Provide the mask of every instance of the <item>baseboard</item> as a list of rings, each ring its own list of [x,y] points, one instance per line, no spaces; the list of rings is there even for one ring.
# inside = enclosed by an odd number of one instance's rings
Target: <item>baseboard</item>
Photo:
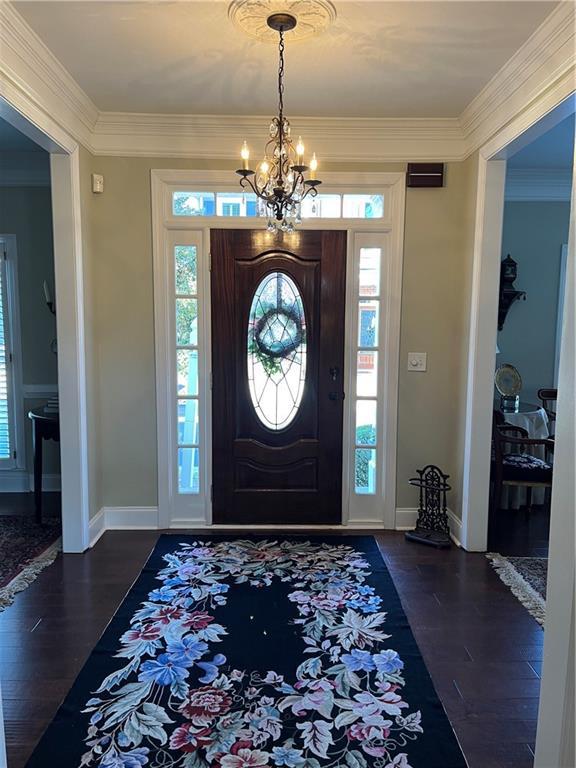
[[[104,507],[99,511],[104,514],[106,530],[154,530],[158,529],[158,507]]]
[[[398,508],[396,511],[396,530],[403,531],[412,529],[415,527],[419,511],[415,508]],[[459,547],[462,547],[461,541],[462,535],[462,522],[452,510],[448,509],[448,522],[451,540]]]
[[[448,512],[448,518],[450,533],[451,538],[458,547],[462,548],[462,521],[453,511],[449,509]]]
[[[107,530],[156,530],[160,528],[157,507],[102,507],[90,521],[89,539],[91,548]],[[170,529],[189,529],[213,531],[238,529],[237,525],[208,524],[198,521],[176,519],[170,524]],[[417,508],[397,508],[396,513],[396,530],[400,531],[415,528],[418,512]],[[322,530],[385,530],[383,525],[367,520],[356,520],[344,525],[322,526]],[[461,535],[462,523],[452,510],[448,510],[448,518],[451,538],[457,546],[461,547]],[[250,530],[318,530],[319,526],[309,525],[292,525],[288,526],[272,525],[251,525]]]
[[[0,472],[0,493],[28,493],[34,490],[34,484],[33,475],[26,470],[22,469],[8,470]],[[59,474],[46,474],[42,476],[42,485],[43,491],[52,492],[61,490],[61,478]]]
[[[58,474],[44,474],[42,477],[42,490],[48,492],[55,492],[61,490],[61,476]],[[34,491],[34,474],[29,474],[29,490]]]
[[[418,514],[418,510],[415,508],[396,508],[396,524],[395,528],[399,531],[410,530],[415,527]]]
[[[106,531],[106,517],[104,509],[100,509],[89,521],[89,547],[92,548]]]
[[[29,473],[25,470],[12,469],[10,470],[2,471],[0,474],[0,493],[15,493],[30,492],[30,486]]]

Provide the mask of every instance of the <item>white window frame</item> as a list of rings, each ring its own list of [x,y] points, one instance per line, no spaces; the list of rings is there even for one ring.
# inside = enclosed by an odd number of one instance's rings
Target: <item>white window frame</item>
[[[267,221],[261,217],[204,216],[175,216],[172,212],[172,193],[186,189],[210,192],[238,192],[237,182],[232,171],[162,170],[151,170],[153,237],[158,458],[159,526],[167,528],[212,526],[211,489],[211,381],[210,233],[210,229],[262,229]],[[405,189],[405,174],[399,173],[324,172],[322,193],[384,194],[384,217],[375,219],[305,218],[298,228],[302,230],[347,230],[347,246],[345,361],[344,377],[346,397],[344,402],[342,526],[358,528],[396,528],[396,473],[397,415]],[[201,494],[185,494],[183,503],[177,488],[177,463],[173,385],[167,372],[176,370],[169,357],[175,344],[173,290],[169,269],[172,259],[173,232],[181,233],[201,244],[197,265],[199,342],[205,350],[199,365],[199,414],[201,434]],[[380,307],[378,395],[378,438],[381,448],[378,461],[377,493],[369,496],[354,493],[355,377],[359,242],[363,248],[367,241],[382,249]]]
[[[16,235],[2,234],[0,238],[0,255],[2,274],[2,282],[7,348],[7,384],[10,419],[9,423],[10,437],[11,457],[0,460],[0,471],[9,471],[25,469],[25,448],[22,385],[21,333],[19,301],[17,248]]]

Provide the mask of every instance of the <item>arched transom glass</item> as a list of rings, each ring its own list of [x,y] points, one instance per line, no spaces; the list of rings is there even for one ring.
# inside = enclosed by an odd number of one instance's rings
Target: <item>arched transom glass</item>
[[[301,295],[294,281],[284,272],[274,272],[265,276],[256,289],[251,306],[248,324],[248,345],[247,366],[250,395],[258,418],[270,430],[279,430],[287,427],[297,415],[304,391],[306,372],[307,347],[305,313]]]

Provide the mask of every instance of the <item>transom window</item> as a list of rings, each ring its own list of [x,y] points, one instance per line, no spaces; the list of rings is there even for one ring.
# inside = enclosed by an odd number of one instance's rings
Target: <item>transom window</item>
[[[183,190],[172,192],[172,215],[180,217],[267,217],[268,213],[264,204],[252,193],[239,192]],[[302,202],[300,215],[302,219],[319,218],[381,219],[384,215],[384,196],[380,194],[327,194],[307,198]]]

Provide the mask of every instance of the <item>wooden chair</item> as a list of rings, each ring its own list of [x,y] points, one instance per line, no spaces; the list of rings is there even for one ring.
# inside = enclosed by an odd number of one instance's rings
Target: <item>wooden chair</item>
[[[546,461],[532,455],[525,450],[530,447],[543,446],[547,452],[552,452],[554,448],[554,441],[550,439],[531,439],[525,429],[501,422],[501,414],[495,411],[493,423],[493,447],[492,478],[493,484],[491,505],[493,510],[497,510],[500,505],[503,486],[525,487],[527,492],[527,508],[531,509],[532,495],[532,488],[551,488],[552,482],[552,465]]]
[[[556,412],[557,390],[556,388],[542,388],[538,390],[537,394],[548,417],[550,424],[550,433],[553,434],[556,420]]]

